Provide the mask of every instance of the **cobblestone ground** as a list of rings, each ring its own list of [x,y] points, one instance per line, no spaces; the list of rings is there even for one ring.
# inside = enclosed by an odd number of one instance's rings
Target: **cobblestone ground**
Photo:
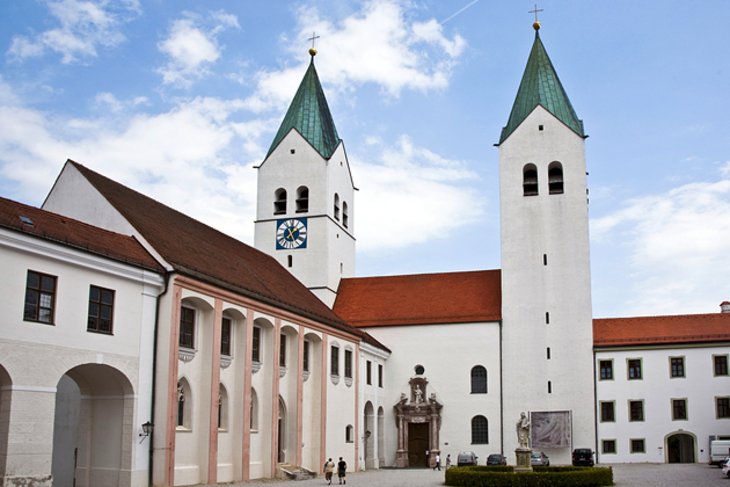
[[[648,487],[730,487],[730,479],[723,477],[720,469],[702,464],[613,464],[615,487],[631,487],[635,486]],[[444,472],[433,471],[429,469],[385,469],[365,472],[347,473],[347,486],[400,487],[427,487],[444,485]],[[322,475],[314,479],[303,481],[276,481],[268,480],[224,485],[230,487],[307,487],[327,485]],[[338,485],[336,475],[331,485]]]

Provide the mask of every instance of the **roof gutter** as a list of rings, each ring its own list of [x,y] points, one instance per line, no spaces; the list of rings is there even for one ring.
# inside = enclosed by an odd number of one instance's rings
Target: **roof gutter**
[[[155,429],[154,425],[156,396],[156,384],[157,358],[158,354],[157,350],[159,339],[159,333],[160,305],[162,298],[169,290],[169,283],[172,272],[167,271],[164,275],[164,279],[163,290],[157,295],[156,302],[154,330],[153,347],[152,378],[152,384],[150,414],[150,420],[153,424],[149,437],[148,481],[149,486],[153,486],[154,443],[154,439]]]

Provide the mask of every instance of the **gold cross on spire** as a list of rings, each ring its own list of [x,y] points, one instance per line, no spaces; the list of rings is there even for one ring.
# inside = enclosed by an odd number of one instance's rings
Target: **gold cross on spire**
[[[540,29],[540,23],[538,19],[538,13],[544,11],[544,9],[538,9],[537,4],[535,4],[534,9],[528,12],[529,13],[534,13],[535,17],[535,20],[533,24],[533,27],[536,31]]]
[[[315,40],[320,38],[320,36],[317,36],[315,32],[313,32],[312,37],[308,38],[308,40],[312,41],[312,46],[309,50],[310,55],[313,57],[317,54],[317,51],[314,46],[315,44]]]

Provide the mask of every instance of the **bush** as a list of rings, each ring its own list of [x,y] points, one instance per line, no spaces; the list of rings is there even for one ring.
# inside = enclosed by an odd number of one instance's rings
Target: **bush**
[[[547,467],[534,467],[533,472],[526,472],[514,473],[512,466],[477,466],[475,467],[454,467],[447,470],[445,476],[445,485],[460,487],[588,487],[613,486],[612,468],[608,467],[575,467],[571,466]]]

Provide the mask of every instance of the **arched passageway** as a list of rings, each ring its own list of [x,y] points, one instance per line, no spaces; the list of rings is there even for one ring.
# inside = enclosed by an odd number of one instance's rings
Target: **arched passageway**
[[[695,439],[691,434],[683,433],[676,433],[668,436],[666,440],[667,450],[667,463],[695,463]]]
[[[124,374],[110,366],[98,364],[85,364],[71,369],[61,377],[57,386],[53,435],[52,473],[55,487],[115,487],[130,484],[132,443],[136,437],[133,424],[134,404],[134,392],[130,382]]]

